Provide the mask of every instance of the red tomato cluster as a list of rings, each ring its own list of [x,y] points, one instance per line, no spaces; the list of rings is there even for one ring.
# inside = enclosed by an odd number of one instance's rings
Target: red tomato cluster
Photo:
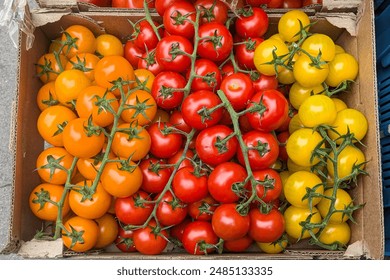
[[[50,53],[45,54],[37,64],[37,72],[44,84],[36,100],[42,112],[38,120],[38,130],[44,140],[52,145],[39,156],[36,167],[39,175],[45,183],[37,187],[30,195],[31,210],[41,219],[63,223],[61,230],[64,243],[69,249],[81,252],[114,244],[123,252],[137,251],[143,254],[160,254],[170,242],[181,245],[189,254],[204,254],[222,250],[233,252],[244,252],[255,241],[263,252],[281,252],[285,247],[285,218],[279,209],[283,180],[277,170],[286,165],[287,155],[284,145],[287,138],[290,119],[289,102],[279,85],[277,77],[260,74],[254,64],[255,49],[261,44],[268,29],[268,16],[259,5],[276,1],[247,1],[250,6],[242,10],[229,29],[225,25],[228,18],[228,7],[220,0],[176,1],[152,1],[161,17],[156,21],[144,19],[135,23],[132,38],[123,45],[115,36],[107,34],[96,36],[84,26],[72,26],[66,29],[60,39],[52,44]]]

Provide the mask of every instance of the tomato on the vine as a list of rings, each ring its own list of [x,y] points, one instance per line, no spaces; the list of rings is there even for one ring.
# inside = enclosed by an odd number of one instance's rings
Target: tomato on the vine
[[[215,166],[224,162],[226,162],[233,158],[236,153],[238,145],[238,140],[233,134],[233,130],[227,126],[223,125],[216,125],[205,129],[200,132],[196,139],[195,147],[199,157],[203,162],[212,166]]]
[[[248,232],[250,227],[250,217],[247,215],[243,215],[238,212],[237,208],[238,204],[234,203],[225,203],[218,206],[214,212],[211,223],[214,231],[216,235],[224,240],[234,240],[245,237]]]
[[[253,172],[254,179],[259,183],[255,187],[257,195],[260,199],[266,203],[270,202],[275,201],[279,198],[282,192],[282,181],[278,172],[270,168],[259,170]]]
[[[235,23],[235,29],[238,35],[244,38],[254,38],[261,37],[265,34],[268,29],[269,22],[267,13],[261,8],[257,7],[250,7],[246,9],[243,9],[240,13],[240,17],[238,17]]]
[[[135,24],[134,29],[132,36],[134,44],[140,49],[144,51],[154,49],[157,45],[159,41],[159,40],[151,24],[145,19],[140,21]],[[158,31],[160,38],[163,34],[163,30],[159,29]],[[158,26],[157,22],[153,21],[154,25]]]
[[[281,126],[288,116],[289,109],[289,105],[287,99],[277,90],[265,90],[257,93],[253,96],[251,100],[247,106],[247,109],[253,110],[246,114],[248,118],[249,122],[253,128],[260,131],[269,132],[277,129]]]
[[[161,122],[159,123],[154,123],[149,126],[148,130],[151,140],[150,153],[154,156],[158,158],[170,158],[178,152],[181,147],[182,143],[182,137],[179,133],[175,132],[174,128],[171,123],[164,122],[166,123]]]
[[[155,77],[151,91],[151,93],[157,104],[161,108],[167,110],[171,110],[179,107],[182,102],[184,95],[184,89],[186,85],[186,81],[184,77],[180,74],[176,72],[170,71],[162,71]]]
[[[210,221],[212,218],[213,214],[215,210],[219,204],[213,197],[209,195],[202,199],[198,201],[189,204],[188,207],[188,212],[189,216],[195,220],[199,220]]]
[[[225,24],[228,18],[228,7],[223,1],[219,0],[197,0],[194,4],[196,8],[200,10],[200,24],[211,22],[217,22],[223,24]]]
[[[182,240],[183,246],[186,251],[190,254],[197,255],[202,255],[207,254],[213,252],[216,248],[212,246],[218,244],[218,236],[214,232],[211,223],[204,221],[195,221],[188,224],[184,230]]]
[[[236,111],[240,111],[246,107],[254,92],[252,82],[248,76],[243,73],[237,72],[223,78],[220,88],[224,93],[231,104]]]
[[[154,255],[161,254],[163,250],[164,250],[168,243],[167,239],[168,235],[167,230],[161,229],[157,226],[156,221],[151,220],[146,227],[138,229],[134,231],[133,238],[134,244],[138,252],[142,254],[150,255]]]
[[[206,90],[201,90],[192,93],[186,97],[183,101],[182,106],[182,113],[184,121],[189,125],[194,128],[200,130],[205,128],[210,127],[216,124],[221,120],[222,116],[222,108],[215,109],[216,106],[221,106],[221,101],[217,95],[210,91]]]
[[[195,91],[202,90],[207,90],[215,92],[220,86],[222,78],[221,72],[216,64],[212,61],[208,59],[204,59],[200,58],[195,61],[194,68],[194,74],[195,76],[192,81],[191,86],[191,90]],[[189,68],[186,74],[187,81],[189,79],[191,72]]]
[[[125,224],[136,225],[141,225],[145,223],[149,217],[153,210],[153,205],[151,201],[150,195],[143,191],[139,191],[130,196],[121,198],[117,198],[115,202],[115,212],[117,217],[119,221]]]
[[[191,58],[187,55],[191,55],[193,51],[193,46],[191,42],[186,38],[182,36],[176,35],[173,35],[162,38],[156,46],[156,59],[158,63],[163,69],[167,71],[184,72],[189,68],[191,64]]]
[[[43,220],[48,221],[56,221],[58,214],[58,206],[51,202],[57,203],[61,200],[63,193],[65,190],[63,186],[53,184],[43,183],[35,187],[31,192],[29,198],[29,206],[33,214],[37,217]],[[64,217],[68,214],[70,210],[69,201],[69,195],[66,195],[63,204],[62,213],[62,217]],[[46,201],[49,199],[51,201]]]
[[[245,197],[247,192],[246,187],[244,182],[247,177],[247,173],[244,167],[236,163],[232,162],[225,162],[216,166],[209,176],[208,181],[208,190],[212,197],[219,202],[224,203],[233,203],[238,201],[241,197]]]
[[[195,22],[196,16],[196,11],[194,6],[191,2],[183,1],[175,1],[166,8],[162,17],[164,26],[168,33],[172,35],[177,35],[185,37],[188,39],[192,39],[195,31],[194,26],[192,22]]]
[[[62,231],[62,239],[65,246],[73,251],[78,252],[85,252],[93,248],[96,244],[98,240],[99,230],[97,223],[93,220],[88,219],[77,216],[74,216],[65,222]]]
[[[245,144],[248,149],[248,156],[250,167],[254,170],[259,170],[270,167],[277,160],[279,152],[279,146],[277,141],[273,134],[266,132],[257,131],[253,130],[243,135],[243,140]],[[246,165],[244,158],[241,147],[238,147],[237,157],[239,161],[242,165]]]
[[[167,167],[161,167],[166,163],[162,160],[157,159],[155,158],[151,157],[147,159],[144,159],[140,162],[139,167],[141,170],[143,177],[141,189],[149,193],[157,193],[162,192],[170,177],[171,173],[171,169]]]
[[[99,233],[97,242],[95,246],[98,249],[106,247],[113,243],[116,239],[118,235],[118,224],[114,216],[108,213],[95,220],[97,223],[99,227]]]
[[[223,24],[215,22],[212,22],[203,24],[199,28],[198,35],[200,39],[197,48],[197,52],[200,57],[211,60],[215,62],[222,62],[228,57],[233,46],[233,38],[229,30]]]
[[[120,251],[125,252],[135,252],[137,251],[134,244],[133,239],[134,232],[133,230],[125,229],[121,226],[119,226],[118,233],[117,237],[114,242],[115,245]]]
[[[197,168],[191,167],[183,167],[177,171],[173,179],[172,184],[172,190],[176,196],[178,198],[185,203],[192,203],[200,200],[204,198],[208,195],[208,190],[207,185],[208,179],[207,175]]]
[[[180,223],[186,218],[188,211],[188,206],[175,197],[173,195],[170,190],[165,192],[161,199],[160,203],[157,207],[156,216],[157,220],[164,226],[172,226]],[[156,198],[160,197],[161,194],[156,194]]]
[[[276,209],[272,209],[267,213],[263,213],[258,209],[254,208],[249,211],[250,223],[250,228],[248,234],[254,241],[259,242],[273,242],[279,239],[283,234],[285,230],[285,220],[283,216],[280,211]]]

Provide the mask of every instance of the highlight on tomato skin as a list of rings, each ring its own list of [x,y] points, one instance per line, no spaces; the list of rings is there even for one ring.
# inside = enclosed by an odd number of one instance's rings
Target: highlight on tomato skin
[[[359,73],[359,65],[355,57],[344,49],[319,27],[311,34],[312,19],[299,7],[321,4],[322,1],[252,0],[239,1],[238,17],[229,18],[229,6],[221,0],[165,1],[148,1],[149,8],[155,7],[159,16],[152,19],[147,16],[129,24],[130,36],[121,38],[108,33],[95,34],[86,26],[76,25],[68,26],[34,65],[40,87],[36,98],[38,134],[51,146],[40,153],[34,166],[36,174],[42,182],[34,187],[29,197],[29,207],[37,218],[53,224],[53,238],[62,238],[66,249],[76,252],[112,249],[122,252],[149,255],[167,254],[168,248],[193,255],[252,252],[263,254],[282,254],[291,245],[304,239],[325,250],[343,250],[349,244],[353,228],[346,222],[354,220],[354,213],[363,207],[346,187],[361,187],[354,183],[369,170],[363,147],[369,128],[365,113],[352,107],[343,96]],[[86,2],[100,6],[144,9],[144,1],[92,0]],[[264,7],[289,9],[278,19],[276,34],[269,34],[269,19]],[[232,28],[225,27],[229,19]]]

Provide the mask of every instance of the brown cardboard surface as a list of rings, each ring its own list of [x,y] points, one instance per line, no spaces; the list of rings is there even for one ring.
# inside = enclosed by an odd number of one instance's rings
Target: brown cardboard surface
[[[330,15],[317,17],[318,22],[313,28],[313,32],[324,32],[330,36],[358,59],[360,66],[359,76],[351,91],[341,96],[349,105],[362,111],[366,115],[369,125],[369,131],[363,142],[366,146],[364,150],[368,161],[366,169],[370,175],[360,179],[357,186],[353,191],[356,203],[365,203],[365,207],[355,213],[356,224],[352,224],[352,245],[344,256],[342,252],[331,252],[312,247],[304,243],[289,248],[286,253],[274,256],[251,252],[243,254],[225,255],[213,255],[205,258],[220,258],[263,259],[267,258],[294,259],[331,258],[330,259],[366,257],[376,259],[383,259],[384,241],[381,174],[380,163],[378,118],[376,86],[374,41],[373,28],[373,9],[371,1],[365,0],[365,11],[360,19],[355,37],[343,28],[335,27],[326,20]],[[16,244],[20,241],[28,241],[32,239],[36,230],[41,228],[41,222],[34,216],[26,205],[29,193],[39,182],[38,174],[34,171],[36,158],[43,148],[44,144],[36,128],[36,120],[40,112],[35,103],[35,95],[41,85],[40,81],[36,78],[34,64],[42,54],[46,52],[51,39],[58,37],[60,30],[72,24],[83,24],[90,28],[96,35],[106,32],[111,33],[123,39],[132,32],[127,18],[137,19],[142,15],[140,11],[125,11],[113,12],[92,12],[63,15],[52,22],[49,21],[36,28],[34,46],[28,50],[20,47],[20,58],[16,138],[15,172],[13,213],[11,229],[12,231],[10,244]],[[104,252],[98,254],[88,255],[88,258],[119,258],[158,259],[183,259],[200,258],[179,253],[165,253],[160,256],[144,256],[137,254],[124,254]],[[271,24],[269,33],[274,32],[279,15],[270,15]],[[34,14],[34,17],[50,17],[50,13]],[[67,254],[75,258],[85,258],[85,254]],[[21,34],[21,46],[25,44],[26,36]],[[342,15],[339,24],[343,24]],[[344,22],[351,22],[348,17]]]

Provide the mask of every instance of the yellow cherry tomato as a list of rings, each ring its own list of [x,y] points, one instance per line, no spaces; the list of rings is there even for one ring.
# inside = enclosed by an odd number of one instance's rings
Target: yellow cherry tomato
[[[336,190],[334,209],[339,211],[343,210],[352,205],[352,199],[350,195],[345,190],[341,189]],[[332,197],[335,189],[331,188],[324,191],[324,197],[317,206],[317,207],[322,217],[324,218],[328,215],[330,206],[331,204],[331,200],[325,197]],[[345,222],[349,219],[348,215],[343,214],[343,212],[335,212],[330,216],[329,221],[333,223],[340,223]]]
[[[311,212],[309,208],[304,208],[298,207],[291,205],[286,209],[284,213],[286,232],[288,235],[295,239],[303,239],[311,237],[309,230],[305,230],[302,234],[302,225],[299,223],[305,222],[310,215],[312,215],[309,221],[314,224],[321,223],[322,220],[317,208],[313,207]],[[312,230],[314,234],[318,232],[320,228],[315,228]]]
[[[347,109],[348,108],[345,102],[338,98],[333,97],[331,98],[335,104],[336,108],[337,113],[338,112],[344,109]]]
[[[321,55],[321,58],[325,61],[330,61],[334,59],[335,53],[335,45],[332,39],[328,36],[324,34],[316,33],[306,39],[305,40],[302,45],[301,48],[315,57]]]
[[[303,125],[307,127],[315,127],[319,125],[331,125],[335,121],[337,114],[336,107],[332,99],[325,95],[312,95],[307,98],[301,105],[298,111],[299,117]]]
[[[356,79],[358,72],[358,68],[359,68],[357,60],[350,54],[346,53],[342,53],[335,55],[333,60],[329,62],[329,73],[325,81],[327,85],[332,87],[336,87],[344,81],[348,80],[352,81]]]
[[[297,82],[295,82],[291,87],[289,91],[289,100],[291,104],[294,108],[298,110],[301,105],[306,99],[312,95],[315,95],[321,93],[325,90],[322,84],[317,85],[313,87],[307,88],[304,87]]]
[[[345,222],[343,223],[336,224],[332,223],[328,223],[325,227],[321,233],[319,237],[319,241],[323,243],[323,244],[330,245],[336,242],[345,247],[348,243],[350,241],[351,235],[351,230],[349,224]]]
[[[293,42],[298,41],[301,37],[299,34],[301,28],[305,28],[307,32],[309,29],[310,20],[306,13],[302,11],[298,10],[292,10],[284,14],[283,14],[278,23],[278,31],[281,38],[285,41],[289,42]]]
[[[341,179],[351,175],[354,167],[360,166],[359,168],[364,171],[365,165],[365,161],[366,161],[364,153],[358,148],[353,146],[347,146],[340,152],[337,158],[337,167],[338,177]],[[335,160],[335,156],[333,152],[328,155],[330,155],[330,159],[327,160],[327,169],[330,176],[334,177],[335,173],[333,161]]]

